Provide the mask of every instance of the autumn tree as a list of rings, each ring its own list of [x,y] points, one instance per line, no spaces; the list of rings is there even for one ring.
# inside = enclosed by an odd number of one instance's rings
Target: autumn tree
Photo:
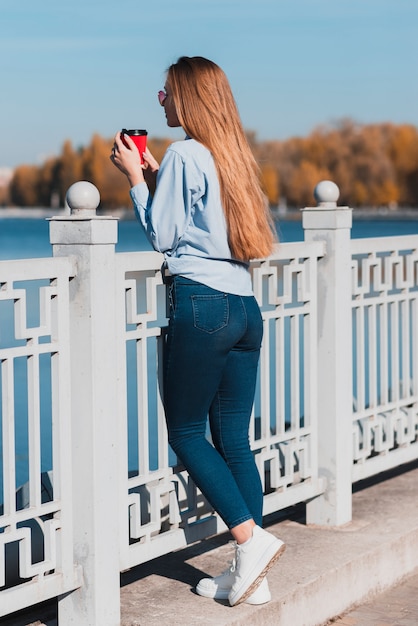
[[[49,158],[42,166],[38,168],[37,177],[37,201],[38,205],[48,207],[54,203],[53,197],[56,192],[56,186],[54,182],[59,161],[54,158]]]
[[[390,159],[396,172],[398,185],[400,190],[400,199],[404,204],[412,206],[417,206],[418,202],[418,129],[411,125],[401,125],[400,127],[392,126],[390,135],[387,144],[387,151]]]
[[[67,190],[74,183],[78,181],[82,178],[82,161],[81,157],[82,151],[78,152],[74,150],[71,142],[68,140],[64,142],[62,153],[58,160],[56,168],[54,172],[54,179],[52,182],[54,189],[59,195],[60,205],[63,206]]]
[[[277,205],[279,201],[280,193],[280,181],[278,169],[272,164],[267,164],[262,166],[261,167],[261,180],[262,186],[270,204]]]
[[[39,200],[37,184],[38,180],[38,170],[37,166],[23,165],[16,168],[10,184],[10,197],[12,204],[15,204],[19,206],[36,206]]]

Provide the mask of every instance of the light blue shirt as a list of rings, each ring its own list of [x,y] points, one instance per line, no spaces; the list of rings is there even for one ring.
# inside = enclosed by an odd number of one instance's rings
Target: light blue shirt
[[[197,141],[188,139],[174,143],[167,149],[159,169],[155,194],[151,197],[145,182],[135,186],[130,190],[136,214],[142,224],[149,239],[155,250],[163,253],[169,270],[172,275],[180,275],[207,285],[219,291],[245,296],[252,295],[252,285],[248,263],[240,262],[233,259],[228,243],[226,222],[221,201],[220,188],[215,164],[210,151]]]

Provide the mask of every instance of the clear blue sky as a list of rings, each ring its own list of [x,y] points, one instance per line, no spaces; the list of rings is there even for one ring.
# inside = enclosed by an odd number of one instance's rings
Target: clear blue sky
[[[179,130],[168,130],[155,94],[164,84],[166,68],[181,55],[201,55],[212,59],[225,70],[230,80],[245,128],[256,132],[258,139],[285,139],[294,135],[305,136],[316,126],[349,117],[360,123],[384,122],[418,124],[418,2],[413,0],[19,0],[0,0],[0,167],[42,162],[46,157],[59,154],[65,139],[70,139],[75,147],[89,144],[93,132],[111,138],[121,127],[146,127],[151,136],[180,137]]]

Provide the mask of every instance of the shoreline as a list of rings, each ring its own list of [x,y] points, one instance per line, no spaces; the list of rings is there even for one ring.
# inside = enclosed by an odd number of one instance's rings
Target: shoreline
[[[22,207],[0,207],[0,220],[5,219],[45,219],[57,216],[61,217],[66,215],[70,215],[68,208]],[[361,208],[353,209],[353,220],[372,219],[392,221],[403,220],[418,220],[418,208],[411,208],[413,207],[396,210],[385,208],[373,209],[375,208]],[[300,221],[302,216],[301,211],[304,209],[285,209],[281,207],[271,207],[271,209],[274,219],[284,221]],[[133,220],[135,218],[132,208],[121,208],[107,211],[98,210],[97,215],[106,216],[111,216],[121,220]]]

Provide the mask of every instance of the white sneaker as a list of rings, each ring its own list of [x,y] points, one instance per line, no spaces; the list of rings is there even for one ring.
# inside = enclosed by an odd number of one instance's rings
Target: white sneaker
[[[260,527],[256,525],[253,530],[253,537],[247,542],[236,546],[236,561],[235,578],[230,592],[228,597],[231,607],[247,600],[260,585],[269,570],[275,563],[285,550],[285,545],[282,541]]]
[[[235,579],[235,559],[229,568],[219,576],[212,578],[207,578],[201,579],[196,587],[196,592],[201,596],[209,598],[227,600]],[[245,602],[254,605],[258,605],[266,603],[271,600],[271,595],[266,577],[264,578],[259,587],[255,590],[253,594],[248,597]]]

